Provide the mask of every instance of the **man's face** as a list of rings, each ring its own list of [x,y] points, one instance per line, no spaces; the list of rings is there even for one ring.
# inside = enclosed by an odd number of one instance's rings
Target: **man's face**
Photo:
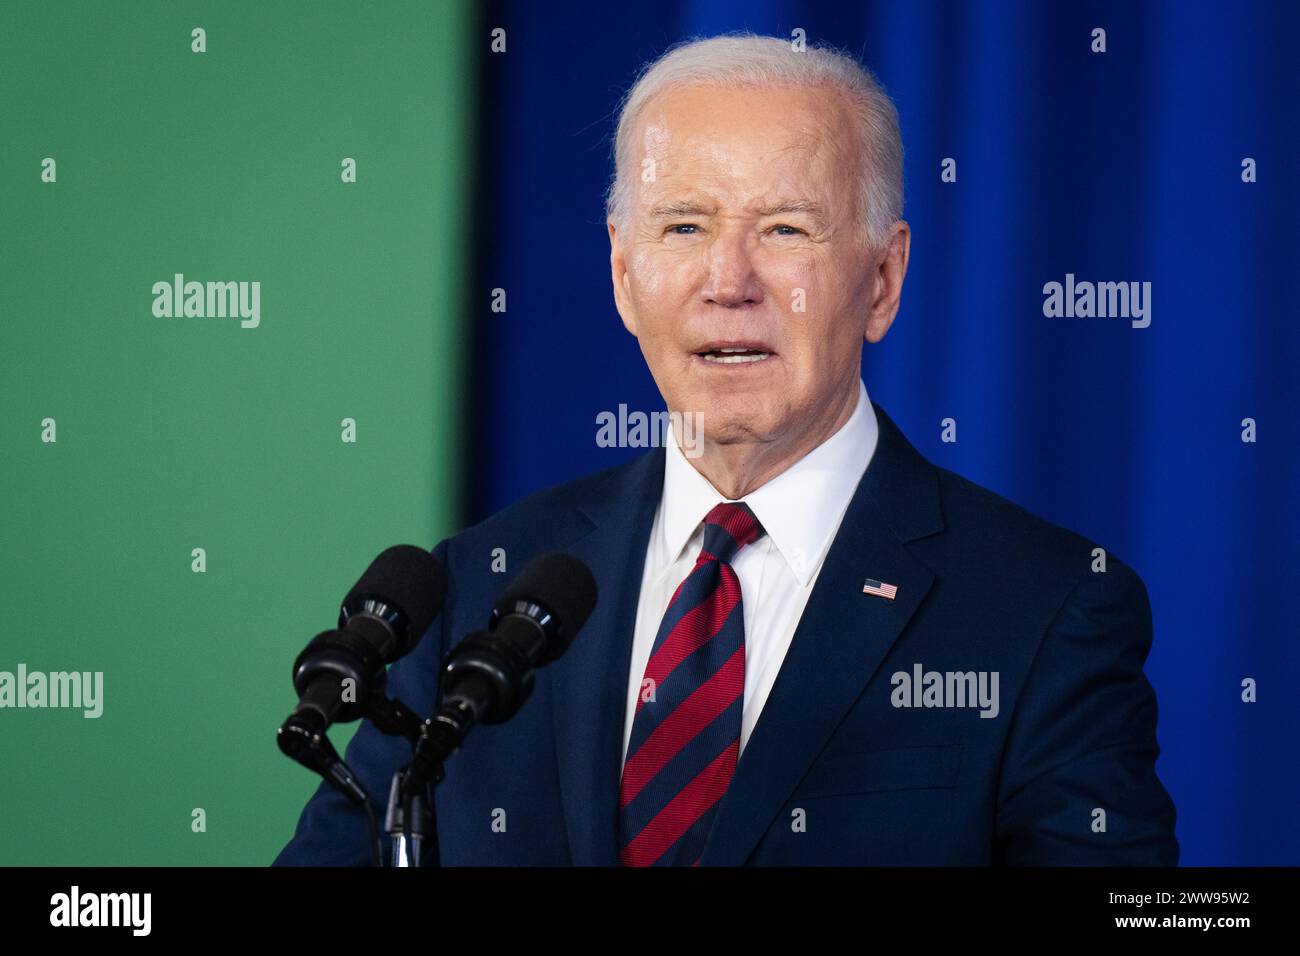
[[[880,339],[893,316],[873,315],[878,265],[860,222],[856,151],[848,109],[833,91],[792,88],[756,90],[695,86],[666,91],[648,102],[635,132],[633,209],[625,231],[609,224],[616,304],[626,327],[637,337],[646,362],[670,410],[702,413],[706,437],[713,442],[786,442],[856,399],[863,338]]]

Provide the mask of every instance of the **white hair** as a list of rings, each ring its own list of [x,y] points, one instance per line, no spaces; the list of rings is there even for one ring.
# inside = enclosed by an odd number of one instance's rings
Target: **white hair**
[[[673,88],[700,85],[731,87],[823,86],[839,90],[846,97],[857,123],[860,193],[858,218],[871,245],[878,246],[903,212],[903,150],[896,107],[869,70],[845,52],[827,46],[795,50],[791,41],[748,33],[732,33],[719,36],[682,41],[645,67],[621,102],[614,146],[614,175],[606,195],[606,214],[621,230],[629,224],[631,211],[633,130],[646,103],[658,94]]]

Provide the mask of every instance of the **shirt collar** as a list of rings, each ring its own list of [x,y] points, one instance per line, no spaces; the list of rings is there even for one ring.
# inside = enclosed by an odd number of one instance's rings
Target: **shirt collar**
[[[841,520],[872,457],[878,440],[878,424],[864,384],[859,380],[858,402],[850,418],[837,432],[783,472],[740,500],[748,504],[800,584],[806,586],[820,567]],[[688,460],[678,445],[672,429],[668,429],[662,504],[662,545],[667,558],[664,568],[677,560],[709,510],[725,498]]]

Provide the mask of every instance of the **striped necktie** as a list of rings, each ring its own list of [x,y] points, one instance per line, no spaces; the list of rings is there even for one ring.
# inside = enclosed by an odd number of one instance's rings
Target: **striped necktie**
[[[745,670],[744,621],[739,581],[730,562],[741,548],[759,539],[765,533],[746,503],[723,503],[714,507],[705,518],[703,547],[693,568],[671,598],[659,628],[640,689],[620,787],[620,864],[631,866],[697,864],[718,804],[731,779],[738,759]]]

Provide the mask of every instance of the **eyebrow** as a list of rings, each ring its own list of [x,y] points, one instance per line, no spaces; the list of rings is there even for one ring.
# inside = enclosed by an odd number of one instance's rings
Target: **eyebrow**
[[[808,200],[787,200],[760,207],[754,211],[762,217],[791,214],[807,214],[824,226],[829,220],[824,206],[816,201]],[[675,200],[656,204],[649,213],[649,219],[654,220],[681,217],[711,215],[716,212],[716,207],[699,201],[691,200]]]
[[[820,203],[810,200],[787,200],[769,206],[761,207],[756,211],[761,217],[790,214],[807,214],[823,225],[829,221],[825,209]]]
[[[656,204],[649,213],[651,219],[658,219],[702,215],[710,215],[716,212],[715,208],[698,201],[688,200],[678,200]]]

